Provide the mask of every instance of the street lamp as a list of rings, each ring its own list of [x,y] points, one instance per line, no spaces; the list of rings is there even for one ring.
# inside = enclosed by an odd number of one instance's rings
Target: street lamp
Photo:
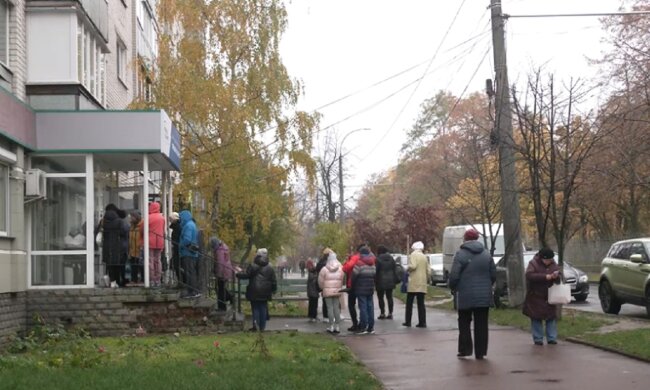
[[[348,136],[354,133],[361,131],[372,130],[369,128],[360,128],[353,130],[346,134],[343,138],[340,144],[339,149],[339,176],[340,198],[339,202],[340,210],[340,222],[342,229],[344,226],[344,197],[343,174],[342,166],[343,144],[345,140],[346,140]]]

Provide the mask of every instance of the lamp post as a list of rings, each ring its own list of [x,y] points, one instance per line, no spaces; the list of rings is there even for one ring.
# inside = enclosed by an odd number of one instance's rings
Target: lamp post
[[[369,128],[360,128],[353,130],[346,134],[343,138],[340,144],[339,149],[339,187],[340,197],[339,201],[340,213],[340,223],[342,229],[345,223],[344,216],[344,194],[343,175],[342,162],[343,148],[343,144],[349,135],[361,131],[372,130]]]

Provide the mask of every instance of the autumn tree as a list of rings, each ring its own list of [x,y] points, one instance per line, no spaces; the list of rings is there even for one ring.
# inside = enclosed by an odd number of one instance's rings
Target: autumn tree
[[[241,248],[244,259],[254,246],[268,245],[271,252],[280,252],[282,243],[275,238],[290,236],[289,209],[290,195],[289,176],[295,172],[301,172],[312,182],[315,176],[315,167],[311,157],[312,131],[317,124],[316,116],[294,110],[301,91],[300,83],[290,77],[280,58],[279,43],[287,23],[287,13],[281,1],[273,0],[161,0],[158,9],[160,27],[159,52],[153,89],[154,102],[138,102],[139,106],[163,108],[168,112],[182,135],[182,181],[177,191],[190,201],[197,218],[234,248]]]

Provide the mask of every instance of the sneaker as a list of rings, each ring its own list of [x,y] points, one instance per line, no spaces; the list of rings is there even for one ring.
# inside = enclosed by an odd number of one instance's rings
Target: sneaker
[[[551,340],[547,341],[547,344],[552,345],[556,345],[557,343],[558,342],[554,340]]]
[[[535,341],[534,344],[539,346],[543,345],[543,342],[541,341]]]
[[[375,332],[373,328],[370,328],[366,330],[365,334],[375,334]]]
[[[315,318],[311,318],[307,321],[310,323],[315,323],[317,320]]]
[[[359,328],[353,333],[361,335],[363,334],[366,334],[368,330]]]
[[[340,329],[338,325],[334,327],[334,329],[333,333],[338,334],[340,333]]]
[[[359,327],[354,325],[350,327],[347,330],[350,332],[355,332],[358,328]]]

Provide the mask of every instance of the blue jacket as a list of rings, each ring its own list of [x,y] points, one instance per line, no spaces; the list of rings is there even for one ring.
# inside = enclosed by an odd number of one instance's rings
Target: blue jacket
[[[496,268],[492,258],[481,242],[473,240],[464,242],[455,254],[448,284],[451,290],[455,292],[456,305],[458,310],[465,310],[475,308],[485,308],[493,305],[492,285],[496,279]]]
[[[181,257],[190,257],[197,258],[199,257],[198,248],[199,244],[198,239],[198,231],[195,223],[192,218],[192,214],[186,210],[182,210],[179,215],[180,219],[181,231],[179,243],[179,251]]]

